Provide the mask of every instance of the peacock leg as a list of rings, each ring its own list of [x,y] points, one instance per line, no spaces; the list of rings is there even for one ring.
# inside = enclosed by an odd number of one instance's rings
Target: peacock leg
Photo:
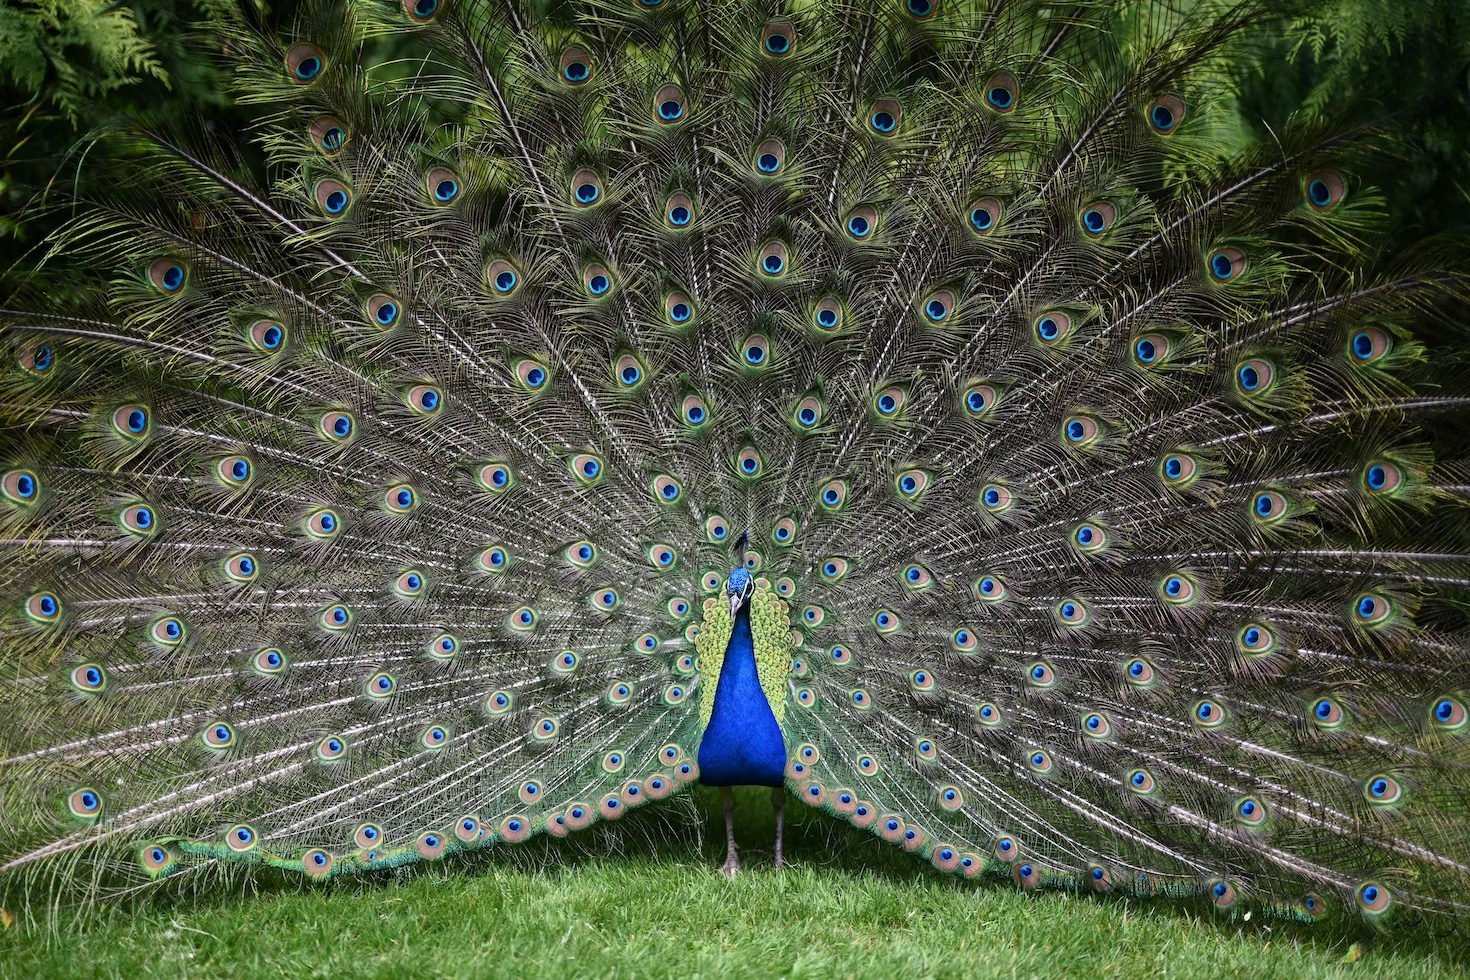
[[[783,824],[785,789],[779,786],[772,789],[772,801],[775,817],[775,843],[773,867],[780,869],[783,865]]]
[[[735,838],[734,821],[734,797],[732,788],[727,786],[721,788],[721,796],[723,805],[727,839],[727,858],[721,870],[725,874],[732,877],[739,873],[740,867]]]

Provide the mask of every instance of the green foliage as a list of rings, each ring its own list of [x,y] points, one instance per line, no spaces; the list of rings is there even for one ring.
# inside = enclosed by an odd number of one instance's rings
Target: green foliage
[[[165,83],[169,79],[152,41],[141,34],[139,24],[132,10],[118,5],[102,6],[90,0],[26,0],[18,6],[0,7],[0,67],[9,83],[60,109],[70,121],[77,124],[89,105],[120,88],[150,77]]]
[[[13,265],[55,227],[55,219],[40,214],[39,203],[69,159],[85,151],[100,163],[108,148],[94,149],[85,136],[118,117],[145,113],[168,129],[192,126],[207,116],[228,128],[234,113],[224,80],[213,64],[190,46],[188,25],[218,14],[224,0],[158,0],[134,8],[124,3],[105,4],[91,0],[28,0],[0,7],[0,191],[0,296],[13,278]],[[89,181],[106,182],[106,166],[85,167],[77,177],[83,190]]]
[[[1383,188],[1396,227],[1407,238],[1470,225],[1470,41],[1470,7],[1459,0],[1426,0],[1407,4],[1396,0],[1312,0],[1264,39],[1257,60],[1240,68],[1240,107],[1244,116],[1274,127],[1291,111],[1301,108],[1326,117],[1341,113],[1345,106],[1361,107],[1373,118],[1402,122],[1411,140],[1410,155],[1389,153],[1356,176],[1363,182]]]

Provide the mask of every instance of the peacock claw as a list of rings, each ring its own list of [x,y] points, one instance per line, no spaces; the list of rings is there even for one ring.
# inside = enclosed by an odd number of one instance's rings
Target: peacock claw
[[[726,860],[724,864],[721,868],[721,873],[728,877],[733,878],[739,874],[740,870],[740,863],[738,857],[732,854]]]

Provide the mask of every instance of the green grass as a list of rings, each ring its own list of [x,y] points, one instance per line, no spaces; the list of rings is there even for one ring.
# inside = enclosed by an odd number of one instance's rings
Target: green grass
[[[666,819],[678,806],[645,809],[579,847],[528,845],[510,854],[455,861],[386,879],[263,883],[250,894],[177,897],[131,909],[101,909],[51,932],[0,929],[0,976],[478,976],[1012,976],[1067,975],[1219,977],[1470,977],[1468,950],[1412,934],[1368,936],[1340,925],[1227,920],[1187,903],[1081,897],[1059,893],[1024,894],[1007,885],[963,883],[819,814],[792,807],[786,850],[792,866],[778,873],[770,868],[771,821],[764,791],[741,795],[739,831],[747,870],[733,882],[718,875],[723,836],[713,792],[701,789],[693,822]]]

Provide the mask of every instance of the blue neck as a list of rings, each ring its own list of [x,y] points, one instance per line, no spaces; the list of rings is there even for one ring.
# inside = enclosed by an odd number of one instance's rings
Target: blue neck
[[[748,610],[743,607],[737,615],[718,681],[712,714],[698,751],[701,783],[720,786],[749,785],[779,786],[783,784],[786,761],[784,738],[759,682]]]

